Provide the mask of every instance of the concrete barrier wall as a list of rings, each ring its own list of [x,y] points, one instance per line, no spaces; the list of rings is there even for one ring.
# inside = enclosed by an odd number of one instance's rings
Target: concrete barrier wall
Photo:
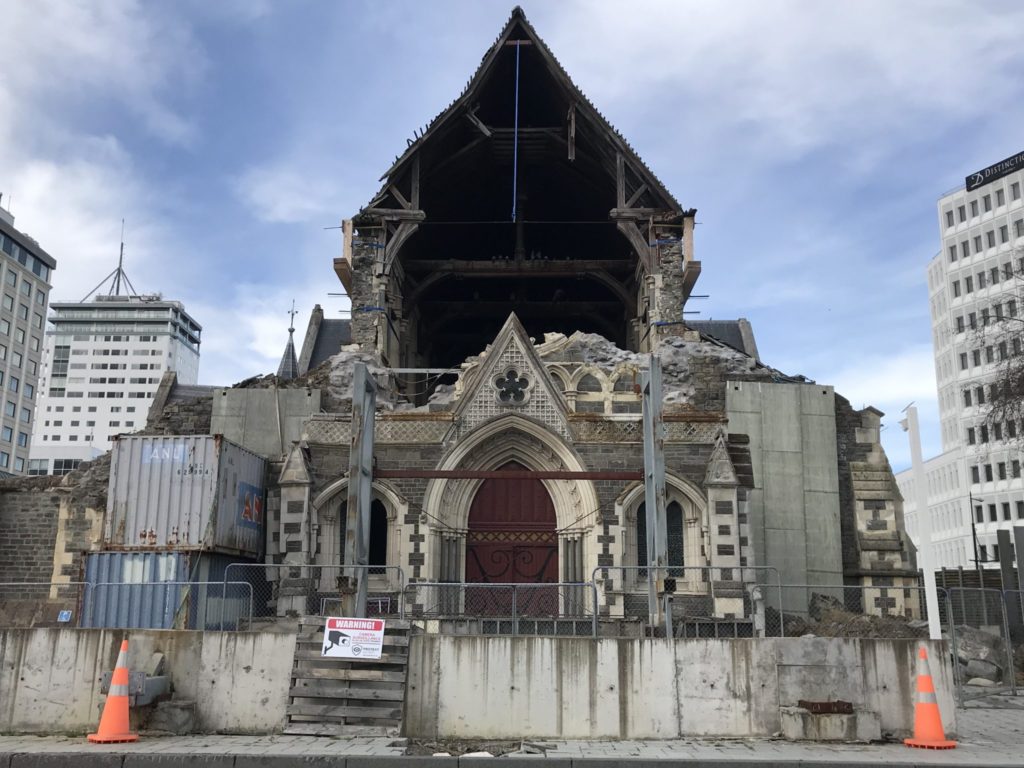
[[[665,738],[702,735],[765,736],[782,731],[779,706],[795,706],[799,699],[818,701],[842,699],[878,715],[882,731],[901,736],[913,731],[917,641],[808,638],[753,640],[638,640],[418,635],[411,639],[405,735],[430,738]],[[951,671],[942,643],[926,642],[947,733],[956,732]]]
[[[154,651],[163,652],[176,697],[196,700],[196,727],[203,732],[262,733],[277,731],[283,727],[296,635],[289,633],[235,633],[138,630],[14,629],[0,632],[0,732],[81,733],[96,727],[101,702],[100,681],[104,673],[113,669],[123,637],[129,637],[129,667],[133,670],[144,669]]]

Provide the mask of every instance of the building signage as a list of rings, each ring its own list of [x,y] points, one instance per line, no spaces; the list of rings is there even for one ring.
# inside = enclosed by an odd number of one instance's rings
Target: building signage
[[[1023,168],[1024,168],[1024,151],[966,177],[965,184],[968,192]]]
[[[325,625],[322,652],[322,657],[352,659],[381,659],[385,621],[378,619],[370,619],[327,617]]]

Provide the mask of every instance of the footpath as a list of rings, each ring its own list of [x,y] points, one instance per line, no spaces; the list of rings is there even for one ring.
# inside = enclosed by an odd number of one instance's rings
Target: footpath
[[[763,766],[823,765],[832,768],[890,765],[902,768],[913,766],[1024,766],[1024,709],[973,708],[959,711],[960,746],[952,751],[913,750],[900,744],[818,744],[759,739],[680,739],[657,741],[542,740],[546,754],[498,757],[407,757],[405,739],[364,737],[340,738],[277,735],[257,736],[217,735],[145,738],[133,744],[93,745],[81,737],[0,736],[0,768],[48,768],[67,765],[77,768],[172,768],[192,766],[215,768],[442,768],[480,768],[488,763],[536,761],[571,768],[575,765],[587,768],[648,768],[648,764],[756,768]]]

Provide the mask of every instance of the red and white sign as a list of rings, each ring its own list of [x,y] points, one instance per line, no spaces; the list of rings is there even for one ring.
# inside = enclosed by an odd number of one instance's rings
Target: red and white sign
[[[381,659],[385,621],[378,619],[370,619],[327,617],[325,626],[322,653],[322,657],[353,659]]]

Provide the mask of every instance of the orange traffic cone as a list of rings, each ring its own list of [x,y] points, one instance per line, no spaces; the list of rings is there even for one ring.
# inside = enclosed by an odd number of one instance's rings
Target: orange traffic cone
[[[128,641],[124,640],[121,646],[97,732],[87,735],[88,741],[96,743],[112,743],[133,742],[138,740],[138,735],[130,732],[129,721],[129,672],[127,666]]]
[[[914,736],[905,740],[904,744],[910,747],[930,749],[951,749],[956,747],[958,743],[946,739],[943,728],[934,685],[930,670],[926,648],[922,646],[919,650],[917,668],[917,701],[915,705],[915,713]]]

